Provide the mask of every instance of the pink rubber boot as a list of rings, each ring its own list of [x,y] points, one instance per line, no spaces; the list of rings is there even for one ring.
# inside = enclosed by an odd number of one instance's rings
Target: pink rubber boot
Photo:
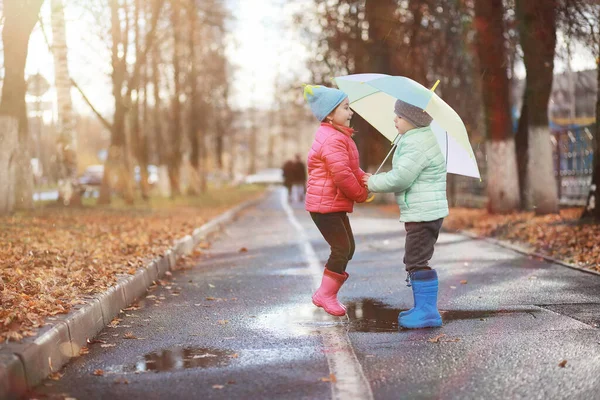
[[[335,316],[344,316],[346,313],[346,308],[337,300],[337,293],[349,276],[345,271],[343,274],[338,274],[325,268],[321,284],[319,288],[312,297],[313,304],[324,309],[328,313]]]

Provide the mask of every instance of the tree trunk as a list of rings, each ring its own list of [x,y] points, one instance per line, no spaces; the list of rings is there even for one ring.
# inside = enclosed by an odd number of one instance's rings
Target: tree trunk
[[[15,180],[6,184],[14,193],[13,198],[5,203],[19,209],[33,209],[33,175],[31,169],[29,150],[29,137],[25,95],[26,94],[25,67],[27,57],[29,37],[36,23],[43,0],[27,0],[25,1],[12,1],[4,2],[4,25],[2,33],[2,39],[4,47],[4,67],[5,71],[0,106],[0,117],[4,116],[16,119],[18,123],[18,148],[7,158],[15,169],[11,175]],[[10,137],[12,129],[7,129],[5,135]],[[12,152],[2,149],[8,154]]]
[[[171,5],[171,21],[173,32],[173,67],[174,93],[171,108],[171,148],[168,165],[169,169],[169,179],[171,187],[171,197],[179,196],[181,192],[180,183],[180,172],[182,152],[181,147],[182,132],[181,131],[181,103],[180,99],[181,93],[181,82],[180,73],[181,69],[180,58],[181,43],[180,8],[179,0],[172,0]]]
[[[513,140],[509,103],[509,90],[506,66],[506,54],[504,44],[503,0],[476,0],[475,4],[477,40],[476,47],[480,62],[486,128],[488,140],[486,145],[488,162],[488,171],[487,183],[490,213],[507,213],[519,209],[520,201],[514,139]]]
[[[134,200],[133,182],[127,155],[125,123],[126,113],[125,97],[121,94],[126,71],[127,46],[125,45],[125,54],[118,54],[122,38],[127,36],[121,30],[121,24],[119,16],[119,0],[111,0],[112,63],[113,69],[112,76],[114,103],[114,116],[111,133],[111,144],[105,166],[103,179],[97,204],[110,204],[113,185],[117,182],[118,188],[127,204],[133,204]]]
[[[0,146],[0,215],[6,214],[13,211],[15,199],[14,191],[15,179],[15,167],[16,153],[18,149],[18,119],[8,116],[0,116],[0,142],[3,146]]]
[[[249,112],[250,112],[250,117],[252,121],[252,124],[250,128],[249,156],[249,166],[248,173],[249,175],[257,173],[257,136],[256,115],[257,111],[255,108],[251,108]]]
[[[55,82],[57,95],[58,113],[58,152],[60,176],[59,183],[59,201],[66,205],[82,203],[79,191],[74,191],[77,184],[77,139],[74,129],[74,121],[71,94],[71,81],[68,66],[68,50],[66,40],[66,28],[64,16],[63,0],[51,0],[52,34],[53,39],[52,48],[55,70]]]
[[[597,33],[597,87],[596,112],[596,122],[594,131],[593,146],[594,156],[592,180],[585,209],[581,218],[589,218],[600,222],[600,33]]]
[[[517,131],[515,137],[516,152],[519,180],[519,189],[521,200],[521,209],[526,210],[531,209],[533,203],[529,184],[528,183],[528,173],[527,175],[529,160],[529,131],[528,112],[527,101],[525,101],[525,91],[523,97],[523,102],[519,119]]]
[[[425,63],[423,54],[424,50],[420,38],[420,33],[422,28],[423,14],[422,10],[423,4],[423,0],[410,0],[409,6],[413,19],[410,29],[410,43],[409,58],[411,65],[410,71],[413,79],[425,86],[428,86],[427,77],[427,69]]]
[[[369,46],[365,47],[369,55],[361,67],[366,71],[387,74],[393,74],[392,65],[392,46],[395,26],[393,17],[397,9],[397,1],[391,0],[367,0],[365,4],[365,18],[369,24],[368,32],[369,36]],[[355,115],[355,124],[358,130],[357,139],[357,144],[361,149],[361,164],[366,168],[372,167],[376,168],[382,162],[390,148],[390,142],[380,134],[367,122],[362,117]]]
[[[146,78],[145,69],[146,63],[144,59],[144,72],[140,74],[141,78],[138,82],[134,83],[135,99],[132,104],[131,111],[131,125],[133,152],[135,156],[140,173],[140,189],[143,200],[149,199],[148,165],[146,132],[143,131],[140,122],[140,102],[142,87],[144,88],[144,103],[145,101],[145,94]],[[135,0],[134,7],[134,48],[135,54],[141,54],[139,21],[142,10],[141,0]]]
[[[527,151],[528,160],[527,165],[527,178],[525,182],[531,191],[532,206],[537,214],[559,213],[559,205],[548,119],[548,102],[551,94],[556,38],[556,2],[552,0],[543,3],[526,0],[517,0],[516,5],[519,24],[520,40],[524,56],[524,62],[527,73],[525,93],[523,101],[527,106],[527,136],[529,144]]]
[[[196,40],[198,21],[196,0],[189,0],[188,5],[188,22],[189,26],[188,33],[188,44],[189,58],[191,63],[189,75],[190,91],[188,125],[188,137],[191,145],[190,162],[192,168],[190,179],[190,185],[187,192],[191,195],[199,194],[202,190],[201,177],[203,172],[202,171],[200,160],[202,151],[199,136],[201,132],[201,116],[198,98],[198,74],[196,65],[197,59]]]

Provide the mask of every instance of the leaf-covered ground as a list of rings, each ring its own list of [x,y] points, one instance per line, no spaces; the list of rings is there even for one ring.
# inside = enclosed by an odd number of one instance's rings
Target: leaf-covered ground
[[[118,274],[133,274],[138,267],[143,265],[154,257],[163,254],[172,245],[174,240],[191,233],[196,228],[234,205],[259,195],[261,190],[254,188],[237,189],[226,188],[212,191],[198,197],[185,197],[174,200],[164,199],[152,199],[147,203],[141,202],[133,206],[125,206],[118,203],[109,207],[92,206],[69,209],[57,207],[49,204],[32,212],[0,217],[0,342],[18,340],[25,336],[32,336],[44,323],[46,317],[68,312],[73,305],[81,303],[84,296],[100,292],[114,284]]]
[[[579,219],[582,212],[582,208],[572,208],[562,209],[559,215],[536,216],[533,212],[523,212],[504,215],[491,215],[484,209],[452,208],[449,215],[444,221],[444,228],[450,231],[466,230],[482,236],[497,238],[528,246],[537,252],[563,261],[600,272],[600,224],[582,223]],[[386,211],[398,213],[397,206],[383,206]]]

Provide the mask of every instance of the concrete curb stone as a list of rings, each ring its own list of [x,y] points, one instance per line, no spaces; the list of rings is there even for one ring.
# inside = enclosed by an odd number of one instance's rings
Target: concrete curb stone
[[[27,390],[27,386],[24,368],[22,362],[17,355],[6,353],[0,353],[0,399],[15,400],[19,398],[20,394]]]
[[[122,309],[126,307],[125,296],[123,285],[117,285],[109,288],[104,292],[97,297],[100,304],[104,322],[104,326],[108,324],[112,321],[113,316],[117,315],[120,311]]]
[[[105,327],[104,319],[100,302],[97,298],[88,300],[90,301],[78,309],[73,314],[69,314],[65,320],[69,329],[70,340],[73,348],[72,351],[72,355],[75,356],[79,354],[79,350],[87,345],[87,339],[93,337]]]
[[[42,380],[51,373],[57,371],[70,359],[73,354],[73,350],[71,345],[69,328],[66,321],[59,321],[50,326],[44,327],[38,337],[25,339],[20,343],[10,343],[4,346],[1,353],[5,356],[15,355],[20,361],[23,368],[25,381],[28,387]]]
[[[59,321],[50,326],[42,328],[34,339],[26,339],[21,343],[0,345],[0,400],[18,399],[30,388],[34,387],[41,382],[51,373],[59,370],[74,356],[78,356],[80,348],[87,345],[87,338],[91,339],[103,329],[123,309],[145,295],[148,287],[174,267],[179,257],[192,253],[197,244],[205,237],[233,219],[241,211],[261,201],[264,196],[245,202],[220,215],[193,231],[193,235],[188,235],[176,241],[171,249],[167,250],[164,255],[153,260],[145,266],[138,269],[134,275],[124,276],[118,279],[116,284],[102,293],[87,300],[86,304],[73,310]]]

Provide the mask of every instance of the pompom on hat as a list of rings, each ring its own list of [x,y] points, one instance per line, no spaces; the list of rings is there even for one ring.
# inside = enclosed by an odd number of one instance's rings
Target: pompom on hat
[[[319,121],[323,121],[347,96],[347,94],[340,90],[317,85],[304,85],[304,98],[310,106],[312,112]]]

